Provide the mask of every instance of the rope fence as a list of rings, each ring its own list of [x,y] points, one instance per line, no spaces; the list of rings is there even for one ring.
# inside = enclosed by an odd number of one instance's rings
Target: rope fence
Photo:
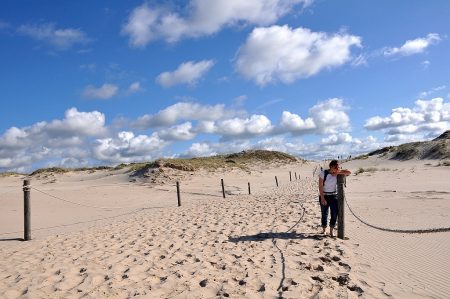
[[[30,196],[31,190],[35,191],[47,197],[64,203],[81,207],[111,211],[112,210],[130,209],[138,207],[138,208],[132,211],[117,215],[108,217],[98,218],[94,220],[78,221],[74,223],[43,227],[32,229],[37,231],[86,223],[109,219],[125,215],[136,213],[143,210],[157,208],[166,208],[171,206],[159,207],[151,207],[147,204],[135,206],[105,206],[82,203],[67,199],[50,193],[52,190],[43,190],[34,186],[29,183],[29,180],[25,179],[23,188],[24,196],[24,231],[15,231],[0,233],[0,236],[5,236],[24,232],[24,240],[31,240],[30,217],[31,213],[30,202]],[[155,188],[155,190],[177,193],[177,204],[179,208],[181,205],[181,195],[192,195],[205,197],[205,200],[212,197],[221,197],[226,198],[226,194],[231,196],[238,195],[244,195],[239,190],[245,190],[246,188],[241,188],[234,186],[228,186],[229,189],[234,187],[238,189],[239,193],[234,193],[226,190],[224,181],[222,178],[221,181],[222,191],[221,189],[222,197],[219,192],[216,194],[202,192],[202,190],[194,190],[190,189],[181,191],[180,182],[176,181],[176,189]],[[90,189],[92,188],[105,187],[109,186],[152,187],[152,185],[143,183],[143,184],[138,185],[130,183],[119,183],[115,184],[106,184],[92,185],[85,187]],[[2,196],[10,193],[18,191],[17,186],[15,189],[9,190],[0,194],[0,200]],[[249,196],[251,193],[251,187],[250,182],[247,182],[248,192]],[[275,186],[266,186],[259,188],[262,189],[272,188]],[[15,186],[7,186],[11,188]],[[292,180],[290,172],[289,174]]]
[[[398,229],[382,227],[375,225],[369,223],[361,218],[361,217],[354,213],[353,209],[350,206],[347,200],[345,200],[346,205],[353,216],[362,223],[367,226],[375,229],[388,232],[399,233],[416,234],[431,233],[435,233],[446,232],[450,231],[450,227],[433,228],[425,229]]]
[[[24,240],[31,240],[30,221],[30,191],[33,190],[49,198],[54,199],[69,204],[87,208],[106,210],[110,211],[115,210],[133,209],[134,210],[118,215],[68,224],[63,224],[56,226],[42,227],[33,230],[42,230],[68,226],[108,219],[131,214],[148,209],[161,208],[167,208],[171,206],[159,207],[151,207],[146,203],[135,206],[105,206],[82,203],[67,199],[50,193],[51,190],[42,190],[30,184],[28,180],[25,180],[23,188],[24,196]],[[338,237],[344,239],[344,200],[345,205],[353,216],[360,222],[369,227],[382,231],[394,233],[420,234],[450,232],[450,227],[443,227],[419,229],[404,229],[385,227],[372,224],[356,214],[345,197],[343,189],[346,181],[344,175],[340,181],[338,175],[338,188],[339,210]],[[222,198],[226,199],[226,195],[244,195],[248,187],[248,195],[252,195],[251,185],[248,181],[246,187],[232,186],[227,186],[225,180],[221,179],[216,194],[212,193],[206,193],[201,190],[193,190],[189,188],[189,185],[181,186],[177,180],[174,189],[162,188],[155,188],[155,190],[168,192],[176,194],[177,202],[177,206],[181,208],[182,202],[182,197],[186,195],[191,195],[205,197],[206,200],[212,197]],[[297,176],[297,172],[293,172],[289,171],[289,182],[286,178],[287,185],[294,180],[302,182],[298,185],[302,190],[302,195],[305,196],[305,188],[313,189],[317,187],[318,182],[315,179],[319,169],[316,165],[313,171],[313,176],[311,180],[301,180],[300,175]],[[92,188],[110,186],[150,187],[152,185],[146,184],[139,185],[127,183],[122,184],[118,184],[111,184],[91,185],[87,187]],[[276,175],[274,184],[269,186],[259,186],[258,189],[263,190],[269,188],[278,188],[280,183]],[[0,233],[0,236],[10,235],[20,233],[21,231]],[[303,214],[299,221],[290,229],[286,233],[293,229],[300,221],[304,215],[305,209],[301,203]],[[0,194],[0,200],[2,195],[4,195],[18,190],[13,189]],[[303,202],[315,202],[316,195],[309,200],[304,199]],[[225,190],[233,188],[237,189],[237,193]],[[253,198],[258,201],[257,196]],[[195,198],[195,200],[203,200],[201,199]]]

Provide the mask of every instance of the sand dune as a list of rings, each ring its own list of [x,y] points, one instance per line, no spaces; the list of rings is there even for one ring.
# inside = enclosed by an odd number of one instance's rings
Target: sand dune
[[[346,209],[346,241],[319,234],[320,215],[317,200],[317,178],[312,177],[315,164],[294,163],[289,165],[254,170],[250,173],[237,170],[218,173],[203,171],[181,176],[182,206],[176,207],[176,190],[173,183],[152,185],[142,182],[131,182],[124,172],[71,173],[33,181],[32,200],[32,241],[24,242],[10,240],[22,237],[21,177],[9,177],[1,179],[0,262],[0,297],[5,298],[140,298],[341,298],[445,298],[450,292],[446,282],[450,276],[448,253],[450,249],[450,233],[423,234],[391,233],[371,228],[360,222]],[[345,165],[355,173],[360,168],[378,168],[351,176],[347,179],[346,198],[353,211],[367,221],[381,227],[412,229],[449,226],[450,192],[445,181],[449,168],[432,166],[437,162],[412,161],[394,162],[371,157],[370,159],[350,162]],[[223,199],[220,184],[221,177],[225,183],[228,198]],[[301,179],[290,182],[288,171],[296,172]],[[248,195],[247,182],[251,182],[252,195]],[[280,187],[275,187],[274,176],[278,176]],[[36,190],[44,192],[69,202],[50,197]]]

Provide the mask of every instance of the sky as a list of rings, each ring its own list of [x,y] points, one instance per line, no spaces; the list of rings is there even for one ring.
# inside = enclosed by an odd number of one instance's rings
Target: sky
[[[2,0],[0,6],[0,171],[28,172],[42,167],[83,167],[149,161],[164,157],[192,157],[231,153],[254,149],[278,150],[306,159],[316,160],[360,155],[389,145],[433,139],[450,128],[450,1],[396,0],[258,0],[118,1]]]

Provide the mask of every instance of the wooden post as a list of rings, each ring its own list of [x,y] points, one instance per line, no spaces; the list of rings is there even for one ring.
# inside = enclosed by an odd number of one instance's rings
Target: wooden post
[[[223,179],[221,179],[221,183],[222,187],[223,198],[225,198],[225,194],[224,183]]]
[[[292,181],[292,178],[291,171],[289,171],[290,181]]]
[[[278,188],[278,183],[277,176],[275,176],[276,185]]]
[[[250,182],[248,182],[248,193],[250,196],[251,193]]]
[[[30,189],[29,184],[30,186],[30,181],[28,180],[24,180],[23,186],[24,196],[24,240],[26,241],[31,240],[31,224],[30,220],[31,216],[30,205]]]
[[[176,183],[177,193],[178,207],[182,206],[181,205],[180,192],[180,188],[178,180]]]
[[[344,217],[345,219],[344,210],[344,205],[345,195],[344,191],[345,175],[338,175],[337,178],[337,188],[338,210],[338,238],[343,239],[344,239],[345,235],[345,230]]]

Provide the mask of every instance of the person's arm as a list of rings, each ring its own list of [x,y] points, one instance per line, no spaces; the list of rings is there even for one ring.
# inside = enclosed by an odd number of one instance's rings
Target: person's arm
[[[324,181],[323,180],[320,176],[319,179],[319,188],[320,200],[321,204],[325,206],[326,204],[327,206],[327,203],[324,197],[323,188]]]
[[[337,174],[341,174],[347,176],[351,174],[351,171],[350,171],[346,169],[339,169],[337,173]]]

